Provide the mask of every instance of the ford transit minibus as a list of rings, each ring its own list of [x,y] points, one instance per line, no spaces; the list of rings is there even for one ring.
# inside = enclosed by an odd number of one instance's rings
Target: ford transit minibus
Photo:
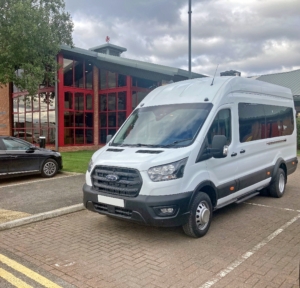
[[[293,97],[289,89],[253,79],[237,77],[217,77],[213,79],[208,77],[178,82],[159,87],[148,94],[131,114],[122,126],[104,147],[95,152],[90,161],[86,175],[86,182],[83,187],[83,201],[86,208],[92,211],[117,218],[159,226],[182,226],[186,234],[193,237],[200,237],[206,234],[211,224],[213,211],[231,203],[239,203],[259,194],[263,190],[268,192],[270,196],[280,198],[284,194],[288,176],[296,170],[297,163],[295,111]]]

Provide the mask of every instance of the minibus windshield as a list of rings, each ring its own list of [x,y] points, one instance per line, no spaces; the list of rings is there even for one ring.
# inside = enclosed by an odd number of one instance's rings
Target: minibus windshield
[[[143,107],[135,110],[118,132],[111,145],[115,146],[156,147],[169,147],[188,146],[193,142],[207,117],[213,105],[210,103],[190,103],[186,104],[177,104]]]

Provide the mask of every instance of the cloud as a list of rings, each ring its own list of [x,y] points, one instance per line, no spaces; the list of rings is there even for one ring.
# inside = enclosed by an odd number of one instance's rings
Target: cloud
[[[267,73],[293,70],[300,67],[300,41],[299,37],[300,17],[300,0],[294,0],[206,0],[202,1],[192,0],[192,71],[200,73],[213,75],[219,63],[219,72],[232,69],[241,71],[243,76],[256,75]],[[124,57],[181,68],[188,70],[188,0],[150,0],[146,1],[132,0],[121,1],[115,0],[106,1],[102,0],[90,0],[82,1],[66,0],[66,9],[71,15],[75,24],[74,37],[75,45],[82,48],[88,48],[103,44],[107,35],[111,37],[111,43],[127,48],[127,52],[123,53]]]

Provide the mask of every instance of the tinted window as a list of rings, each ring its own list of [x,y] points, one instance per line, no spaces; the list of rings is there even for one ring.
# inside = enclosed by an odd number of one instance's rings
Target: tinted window
[[[246,142],[263,139],[265,138],[265,122],[264,105],[259,104],[239,103],[239,124],[240,142]]]
[[[266,130],[266,138],[271,138],[286,135],[291,135],[293,132],[294,128],[293,113],[292,108],[283,107],[271,105],[265,105],[266,125],[267,129]]]
[[[227,140],[227,145],[230,144],[231,140],[231,114],[230,109],[226,109],[219,111],[214,120],[209,130],[207,135],[207,139],[209,147],[211,147],[213,136],[218,135],[222,135],[226,136]]]
[[[294,127],[293,111],[292,108],[272,105],[253,104],[247,103],[239,103],[239,122],[240,142],[246,142],[258,140],[267,138],[271,138],[286,135],[290,135],[293,133]]]

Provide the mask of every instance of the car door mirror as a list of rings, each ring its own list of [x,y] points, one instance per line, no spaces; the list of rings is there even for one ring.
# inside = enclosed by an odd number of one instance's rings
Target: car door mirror
[[[26,153],[33,153],[36,149],[38,147],[34,146],[30,146],[26,151]]]
[[[213,137],[212,144],[211,153],[212,157],[217,158],[224,158],[227,156],[228,150],[228,146],[226,145],[227,141],[227,140],[226,136],[222,135],[216,135]]]

